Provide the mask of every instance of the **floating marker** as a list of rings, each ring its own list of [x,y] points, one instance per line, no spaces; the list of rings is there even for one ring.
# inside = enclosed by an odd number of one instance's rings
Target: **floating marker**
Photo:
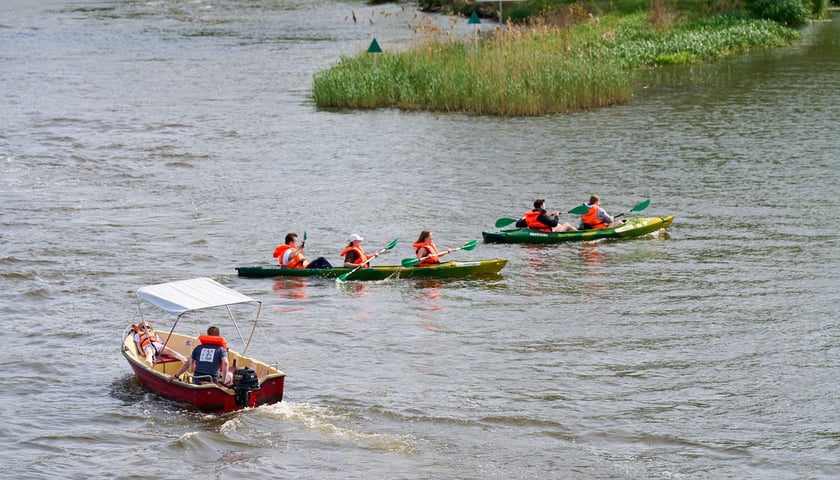
[[[468,24],[479,24],[481,23],[476,11],[473,11],[468,21]]]

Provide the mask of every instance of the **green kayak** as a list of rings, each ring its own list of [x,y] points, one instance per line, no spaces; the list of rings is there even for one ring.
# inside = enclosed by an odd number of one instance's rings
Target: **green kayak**
[[[497,274],[507,263],[507,259],[493,259],[489,260],[467,261],[451,261],[432,266],[414,267],[390,266],[376,266],[358,269],[345,280],[381,280],[389,278],[455,278],[473,276],[488,276]],[[286,276],[293,277],[314,277],[335,278],[352,270],[344,267],[325,269],[296,269],[284,268],[277,265],[269,266],[241,266],[236,268],[240,277],[261,278]]]
[[[512,243],[549,244],[573,241],[587,241],[605,238],[622,238],[637,237],[669,227],[675,217],[671,215],[666,217],[632,218],[622,225],[611,229],[604,229],[582,230],[570,232],[544,232],[532,229],[522,228],[508,229],[492,232],[482,232],[483,238],[486,243]]]

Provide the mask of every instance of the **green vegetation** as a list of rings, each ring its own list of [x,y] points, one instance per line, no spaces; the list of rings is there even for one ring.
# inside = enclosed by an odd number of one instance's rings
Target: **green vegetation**
[[[322,108],[398,108],[408,110],[450,111],[478,115],[520,116],[565,113],[604,107],[627,102],[632,98],[634,71],[658,66],[710,60],[752,49],[786,45],[798,38],[796,31],[774,21],[749,18],[744,13],[700,15],[675,10],[660,0],[655,0],[647,9],[625,14],[612,13],[596,16],[579,4],[567,5],[561,10],[545,10],[526,25],[509,25],[483,38],[456,39],[453,35],[429,24],[417,29],[417,42],[405,51],[378,53],[374,67],[374,56],[366,53],[342,58],[338,64],[314,76],[313,94],[316,105]]]

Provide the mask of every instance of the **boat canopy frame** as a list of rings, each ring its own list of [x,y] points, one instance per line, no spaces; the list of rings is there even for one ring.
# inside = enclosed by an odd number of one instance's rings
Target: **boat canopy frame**
[[[246,353],[257,327],[262,306],[262,302],[223,285],[207,277],[191,279],[145,286],[138,289],[136,293],[140,317],[143,324],[147,323],[143,317],[142,300],[176,317],[169,333],[166,346],[182,316],[190,312],[220,307],[225,307],[228,313],[229,318],[243,343],[242,356]],[[229,306],[246,303],[257,303],[257,310],[251,330],[246,342]]]

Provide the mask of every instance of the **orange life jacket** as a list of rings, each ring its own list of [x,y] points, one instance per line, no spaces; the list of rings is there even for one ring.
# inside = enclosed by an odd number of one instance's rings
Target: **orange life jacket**
[[[347,245],[341,253],[340,256],[344,257],[351,251],[355,251],[357,254],[357,258],[354,262],[354,264],[361,264],[368,260],[369,257],[365,254],[364,250],[360,247],[356,247],[352,245]],[[369,264],[364,266],[369,267]]]
[[[200,335],[199,340],[201,344],[206,344],[219,345],[227,350],[228,346],[225,339],[223,337],[219,336],[204,335]]]
[[[163,343],[162,339],[161,339],[150,325],[146,323],[147,329],[144,330],[140,329],[140,325],[134,324],[133,327],[134,331],[138,334],[141,353],[149,346],[154,342]]]
[[[589,210],[586,214],[582,215],[581,220],[582,224],[585,229],[603,229],[607,227],[606,223],[603,219],[596,217],[600,206],[596,205],[588,205]]]
[[[283,263],[283,257],[288,250],[293,248],[289,245],[284,244],[277,247],[274,252],[273,256],[278,259],[280,265],[285,268],[304,268],[303,265],[304,259],[303,254],[299,251],[295,256],[291,258],[290,262],[286,264]]]
[[[552,227],[546,225],[538,220],[538,217],[544,212],[537,210],[532,210],[524,214],[525,221],[528,228],[537,229],[541,231],[548,232],[552,232]]]
[[[426,255],[423,257],[430,256],[432,257],[427,258],[416,265],[420,266],[435,265],[440,263],[438,256],[438,251],[435,245],[430,243],[428,244],[424,242],[416,242],[412,245],[416,250],[416,255],[420,250],[422,248],[426,250]]]

